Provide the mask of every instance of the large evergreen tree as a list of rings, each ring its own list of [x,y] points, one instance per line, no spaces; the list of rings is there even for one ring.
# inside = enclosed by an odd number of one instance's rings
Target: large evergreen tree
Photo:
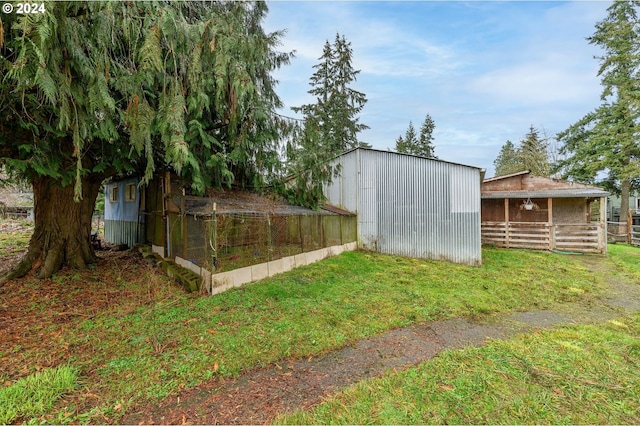
[[[640,96],[638,91],[640,64],[640,24],[637,13],[640,1],[615,1],[608,9],[608,16],[602,21],[597,23],[595,34],[588,39],[589,43],[601,47],[605,53],[600,58],[600,67],[598,72],[603,88],[601,105],[557,136],[562,145],[560,151],[565,157],[557,166],[565,176],[593,182],[598,173],[605,172],[608,176],[606,181],[614,184],[620,192],[622,202],[621,211],[629,211],[629,196],[632,185],[640,176],[639,112]],[[621,215],[621,222],[627,216]]]
[[[314,208],[323,198],[323,185],[331,180],[339,170],[330,166],[330,160],[341,153],[359,146],[371,147],[358,139],[358,133],[368,127],[360,122],[359,115],[367,101],[365,94],[352,88],[360,71],[353,69],[352,62],[353,51],[344,36],[337,34],[333,44],[326,41],[318,64],[314,65],[315,72],[310,79],[311,88],[308,93],[314,96],[315,102],[291,109],[297,112],[301,112],[305,118],[294,129],[287,147],[287,170],[294,180],[283,187],[281,191],[291,202]]]
[[[433,133],[435,129],[435,123],[431,116],[427,114],[420,129],[419,146],[417,150],[416,155],[432,158],[438,158],[435,155],[434,138]]]
[[[540,136],[540,132],[531,125],[529,131],[516,147],[509,139],[503,146],[494,162],[496,176],[501,176],[521,171],[528,170],[534,175],[539,176],[549,176],[550,172],[550,166],[548,150],[548,143],[546,138]]]
[[[405,154],[417,155],[421,157],[434,158],[439,158],[435,156],[433,142],[433,132],[436,128],[436,124],[428,113],[424,119],[420,128],[420,135],[416,137],[416,132],[412,122],[410,122],[404,137],[400,136],[396,140],[396,151]]]
[[[502,146],[502,147],[497,157],[494,161],[495,173],[496,176],[502,176],[526,170],[526,167],[521,163],[515,145],[509,140]]]
[[[268,9],[263,2],[155,1],[133,2],[109,1],[48,2],[44,14],[30,15],[2,14],[0,45],[0,167],[14,177],[22,177],[33,184],[35,208],[35,228],[26,257],[8,277],[22,276],[34,268],[40,277],[48,277],[63,265],[80,268],[96,260],[89,242],[92,214],[100,185],[108,177],[129,173],[141,173],[147,182],[158,168],[169,168],[183,175],[199,192],[209,185],[258,185],[279,169],[277,144],[283,123],[272,111],[280,104],[270,72],[288,61],[291,55],[276,52],[281,33],[265,34],[260,24]]]
[[[353,69],[352,60],[353,54],[351,43],[337,33],[333,44],[326,42],[318,64],[314,65],[315,72],[310,79],[310,84],[312,88],[308,93],[314,96],[315,102],[292,108],[295,112],[301,112],[309,125],[314,126],[318,136],[321,140],[319,149],[326,151],[333,156],[345,151],[362,145],[357,136],[359,132],[369,127],[360,122],[359,116],[367,101],[365,94],[356,90],[352,86],[361,71]]]
[[[430,158],[437,158],[434,153],[433,139],[433,132],[435,128],[435,123],[429,114],[427,114],[423,123],[421,126],[419,136],[417,136],[412,122],[410,122],[404,137],[400,136],[396,141],[396,145],[395,150],[400,153],[405,153]]]
[[[539,131],[532,126],[531,126],[529,131],[521,141],[516,154],[520,164],[522,164],[525,170],[530,170],[533,175],[540,176],[549,176],[550,172],[548,149],[548,144],[546,140],[540,137]]]
[[[410,153],[411,149],[419,143],[419,140],[414,126],[412,121],[410,121],[404,136],[400,136],[396,139],[395,144],[395,150],[400,153]]]

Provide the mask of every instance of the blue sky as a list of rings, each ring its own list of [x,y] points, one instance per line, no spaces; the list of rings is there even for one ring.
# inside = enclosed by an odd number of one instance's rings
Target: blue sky
[[[270,11],[263,25],[268,32],[286,29],[281,51],[297,51],[291,64],[277,71],[278,91],[286,106],[281,113],[299,118],[288,108],[311,102],[309,81],[326,40],[333,41],[338,32],[352,44],[354,68],[361,70],[354,88],[366,93],[368,101],[361,115],[361,122],[371,127],[360,134],[360,139],[379,149],[394,148],[396,138],[404,133],[411,120],[418,129],[427,113],[435,120],[435,153],[440,159],[485,168],[489,177],[494,175],[493,161],[506,140],[516,143],[524,137],[531,125],[551,136],[565,129],[599,104],[601,89],[596,56],[601,53],[597,47],[589,45],[585,38],[593,34],[595,23],[605,18],[609,2],[476,1],[466,2],[438,1],[407,1],[381,2],[359,1],[269,1]]]

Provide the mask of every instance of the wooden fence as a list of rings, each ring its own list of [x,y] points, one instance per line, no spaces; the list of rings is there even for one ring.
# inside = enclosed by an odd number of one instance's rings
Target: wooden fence
[[[604,252],[605,239],[598,223],[582,224],[556,224],[545,222],[482,222],[481,229],[482,243],[495,245],[500,247],[513,248],[541,249],[556,250],[565,250],[585,252]]]
[[[640,246],[640,225],[633,225],[629,228],[631,229],[629,237],[630,237],[630,244],[637,246]]]
[[[611,221],[607,222],[607,227],[608,231],[607,236],[608,240],[613,240],[619,242],[626,242],[632,245],[640,246],[640,225],[634,224],[634,210],[630,210],[627,218],[627,222],[615,222]]]

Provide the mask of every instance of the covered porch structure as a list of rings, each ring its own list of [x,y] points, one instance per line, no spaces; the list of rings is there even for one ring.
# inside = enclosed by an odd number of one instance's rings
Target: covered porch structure
[[[492,244],[500,247],[606,253],[606,202],[608,193],[600,188],[561,180],[534,176],[527,171],[484,180],[482,184],[481,203],[481,235],[483,244]],[[600,215],[597,221],[591,221],[591,202],[599,202]]]

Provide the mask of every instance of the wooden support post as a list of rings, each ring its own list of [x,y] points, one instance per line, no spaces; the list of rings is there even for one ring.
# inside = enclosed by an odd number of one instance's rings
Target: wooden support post
[[[504,202],[505,222],[505,247],[509,248],[510,245],[509,240],[509,199],[505,198]]]
[[[303,254],[304,250],[304,237],[302,231],[302,215],[298,215],[298,234],[300,238],[301,251]]]
[[[169,223],[169,218],[167,202],[167,197],[169,193],[169,172],[166,172],[165,178],[161,179],[162,195],[161,193],[162,207],[162,225],[163,229],[162,233],[163,237],[163,243],[164,247],[163,252],[163,257],[170,257],[170,246]]]
[[[556,232],[555,226],[553,222],[553,200],[550,196],[548,199],[548,210],[547,219],[549,227],[549,250],[555,250],[555,245]]]
[[[606,254],[607,252],[607,222],[606,218],[607,206],[607,197],[600,197],[600,213],[599,226],[600,232],[599,239],[599,243],[598,243],[601,253]]]
[[[632,214],[633,212],[630,208],[628,212],[627,225],[627,241],[630,245],[632,242],[632,222],[633,218]]]

